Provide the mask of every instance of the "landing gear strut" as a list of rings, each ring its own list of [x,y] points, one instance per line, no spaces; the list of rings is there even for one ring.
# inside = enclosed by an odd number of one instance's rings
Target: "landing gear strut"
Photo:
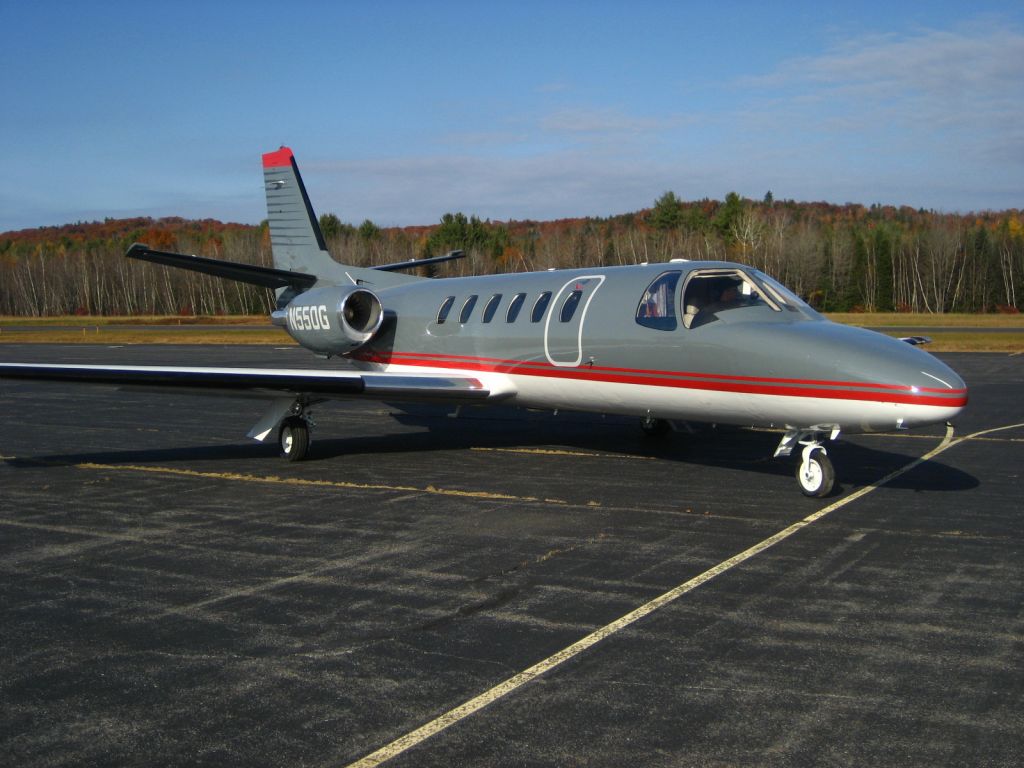
[[[800,431],[794,430],[786,433],[775,452],[775,456],[789,456],[796,444],[804,446],[795,473],[801,491],[805,496],[817,498],[827,496],[833,490],[835,479],[834,468],[825,448],[822,444],[823,433],[819,431]],[[838,435],[839,429],[832,429],[830,439],[835,439]]]
[[[653,417],[649,415],[642,418],[640,424],[641,429],[646,436],[659,438],[664,437],[670,433],[671,429],[671,424],[666,420]]]

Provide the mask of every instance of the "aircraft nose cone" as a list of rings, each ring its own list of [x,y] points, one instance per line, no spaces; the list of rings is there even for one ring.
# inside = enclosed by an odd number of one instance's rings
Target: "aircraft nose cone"
[[[904,380],[909,385],[911,393],[919,398],[920,404],[930,406],[932,411],[927,417],[927,422],[949,421],[961,412],[968,399],[967,386],[961,377],[947,365],[933,356],[918,350],[913,350],[922,354],[914,355]],[[919,414],[915,412],[908,417],[908,426],[912,426]]]
[[[944,363],[933,356],[929,355],[925,358],[918,358],[912,368],[917,373],[909,373],[912,378],[910,382],[911,386],[922,386],[928,388],[938,388],[952,391],[956,390],[966,392],[966,384],[954,370]]]
[[[882,392],[888,393],[899,412],[902,426],[907,427],[949,421],[961,411],[967,402],[967,388],[965,382],[953,369],[937,358],[918,347],[876,332],[853,328],[843,328],[845,354],[840,365],[844,374],[858,380],[876,383]]]
[[[967,388],[960,376],[939,359],[917,347],[873,331],[827,322],[796,323],[786,328],[746,328],[745,348],[750,358],[773,375],[819,388],[821,397],[845,402],[846,411],[834,420],[852,431],[886,431],[949,421],[962,410],[967,401]]]

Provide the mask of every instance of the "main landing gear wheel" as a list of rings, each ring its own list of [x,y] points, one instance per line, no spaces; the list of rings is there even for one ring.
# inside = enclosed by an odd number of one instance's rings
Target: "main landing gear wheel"
[[[641,419],[640,426],[645,435],[649,437],[663,437],[669,434],[671,426],[668,420],[646,416]]]
[[[309,427],[305,419],[298,416],[289,416],[281,424],[279,432],[279,444],[282,457],[290,461],[300,461],[306,456],[310,443]]]
[[[823,449],[818,446],[812,446],[804,451],[802,460],[798,465],[796,471],[796,478],[804,495],[810,497],[824,497],[830,493],[834,485],[835,475],[832,463]]]

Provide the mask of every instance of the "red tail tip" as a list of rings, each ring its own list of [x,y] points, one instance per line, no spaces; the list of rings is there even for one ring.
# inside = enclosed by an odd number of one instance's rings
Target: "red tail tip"
[[[279,149],[262,155],[263,165],[264,168],[290,166],[294,156],[290,148],[283,146]]]

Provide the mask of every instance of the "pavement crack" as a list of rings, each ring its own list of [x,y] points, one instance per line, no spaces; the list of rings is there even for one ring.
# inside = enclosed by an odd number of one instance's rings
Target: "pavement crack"
[[[462,619],[470,617],[487,610],[503,606],[518,596],[522,590],[521,585],[510,585],[499,590],[495,593],[476,601],[457,607],[454,611],[424,623],[417,627],[417,631],[427,631],[436,629]]]

